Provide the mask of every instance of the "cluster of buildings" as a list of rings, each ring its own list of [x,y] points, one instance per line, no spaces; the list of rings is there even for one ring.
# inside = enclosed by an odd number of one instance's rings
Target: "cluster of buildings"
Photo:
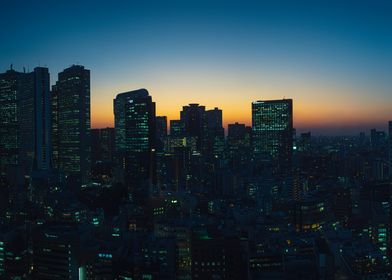
[[[90,71],[79,65],[74,65],[59,73],[57,82],[51,87],[48,68],[38,67],[28,73],[9,70],[0,76],[0,278],[9,279],[272,279],[390,279],[392,251],[392,121],[388,133],[372,129],[369,137],[365,133],[349,137],[313,137],[310,132],[297,135],[293,125],[293,103],[291,99],[254,101],[251,105],[252,125],[230,123],[226,134],[222,121],[222,110],[193,103],[183,107],[178,120],[168,120],[166,116],[157,116],[153,99],[147,90],[141,89],[118,94],[113,101],[114,128],[90,129]]]

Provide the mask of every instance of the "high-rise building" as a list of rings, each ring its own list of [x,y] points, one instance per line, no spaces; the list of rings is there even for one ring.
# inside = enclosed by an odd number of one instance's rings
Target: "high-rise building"
[[[50,82],[48,68],[38,67],[34,69],[34,144],[34,164],[33,168],[37,170],[50,170],[52,166],[51,156],[52,152],[51,141],[51,113]]]
[[[224,130],[222,122],[222,110],[215,107],[214,109],[205,111],[206,123],[206,140],[205,142],[206,146],[203,150],[205,151],[207,155],[212,156],[222,156],[224,151]]]
[[[185,135],[185,123],[181,120],[170,120],[170,136],[173,137],[184,137]]]
[[[19,73],[11,69],[5,73],[0,74],[0,167],[1,171],[8,171],[9,168],[18,164],[18,99],[19,77]]]
[[[379,131],[375,129],[371,129],[370,134],[370,139],[371,147],[374,149],[380,148],[380,147],[384,146],[387,138],[386,139],[386,135],[385,131]]]
[[[156,121],[155,110],[155,104],[146,89],[136,90],[118,94],[114,100],[115,129],[116,149],[117,158],[125,171],[125,175],[128,186],[132,188],[139,188],[147,181],[149,185],[154,184],[155,178],[155,125]]]
[[[256,101],[252,103],[252,133],[253,151],[256,157],[259,156],[266,156],[271,158],[276,163],[277,171],[286,173],[290,172],[291,167],[293,143],[293,110],[292,99],[284,99],[280,100]]]
[[[156,147],[158,151],[163,151],[164,145],[165,140],[167,136],[167,117],[165,116],[157,116],[156,119],[156,138],[157,144],[156,142]]]
[[[30,73],[23,73],[17,72],[12,69],[3,74],[0,74],[0,120],[1,124],[0,143],[0,164],[2,171],[11,166],[17,167],[21,175],[26,175],[30,176],[33,169],[38,170],[47,170],[51,169],[51,121],[50,114],[49,73],[47,68],[37,67]]]
[[[199,106],[199,104],[194,103],[187,106],[183,106],[183,110],[180,113],[180,119],[184,122],[185,132],[187,137],[196,137],[197,141],[197,148],[200,152],[205,145],[206,123],[205,110],[205,106]]]
[[[87,182],[90,175],[91,167],[91,148],[90,125],[90,71],[79,65],[73,65],[62,72],[58,74],[58,80],[56,84],[52,89],[52,119],[53,123],[52,128],[54,132],[53,137],[55,141],[54,157],[58,157],[58,167],[65,175],[70,176],[83,183]]]
[[[389,164],[388,169],[389,167],[389,176],[392,180],[392,121],[389,121],[388,124],[388,150]]]
[[[298,143],[297,147],[299,152],[309,152],[311,148],[311,132],[306,132],[308,133],[301,133]]]
[[[114,132],[114,128],[108,128],[96,129],[91,129],[91,136],[92,144],[91,149],[92,159],[92,163],[96,163],[97,161],[110,162],[114,161],[115,145]]]
[[[245,164],[250,162],[251,146],[251,127],[244,124],[235,123],[228,125],[228,137],[227,135],[228,152],[227,157],[228,155],[230,165],[233,167],[237,167]]]

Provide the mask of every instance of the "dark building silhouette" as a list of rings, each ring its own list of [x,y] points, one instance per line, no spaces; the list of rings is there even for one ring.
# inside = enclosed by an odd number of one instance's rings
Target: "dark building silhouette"
[[[77,279],[79,272],[78,258],[79,252],[79,239],[76,231],[70,226],[54,225],[52,226],[47,226],[37,230],[33,237],[33,265],[34,269],[32,273],[35,279]]]
[[[18,113],[18,100],[19,78],[19,73],[11,69],[5,73],[0,74],[0,140],[0,164],[2,172],[11,166],[16,166],[18,163]]]
[[[56,84],[52,89],[52,121],[53,137],[55,141],[54,152],[55,161],[58,165],[57,167],[67,175],[82,183],[87,183],[91,170],[91,146],[90,123],[90,71],[79,65],[73,65],[58,74],[58,80]]]
[[[309,132],[305,133],[301,133],[300,137],[298,141],[297,146],[298,151],[303,152],[309,152],[311,148],[311,133]]]
[[[184,122],[186,137],[195,137],[197,140],[197,150],[202,151],[205,146],[206,127],[205,106],[199,106],[199,104],[194,103],[187,106],[183,106],[183,110],[180,113],[180,119]]]
[[[100,129],[91,129],[91,136],[92,144],[91,149],[92,163],[95,163],[99,161],[110,162],[114,161],[115,147],[114,128],[104,128]]]
[[[247,126],[244,124],[235,123],[228,125],[228,134],[227,138],[228,152],[227,156],[228,156],[231,167],[237,167],[245,164],[249,162],[251,149],[251,131],[252,133],[251,127]]]
[[[280,172],[289,173],[291,168],[293,141],[293,107],[291,98],[280,100],[256,101],[252,103],[252,131],[253,151],[256,157],[259,156],[269,156],[275,161]]]
[[[379,131],[375,129],[371,129],[370,134],[370,140],[372,148],[375,149],[379,148],[383,145],[385,144],[386,139],[386,135],[385,131]]]
[[[125,171],[125,175],[127,183],[133,190],[147,184],[149,189],[140,190],[145,194],[151,191],[151,187],[155,182],[155,132],[156,134],[155,125],[156,121],[155,110],[155,104],[146,89],[132,91],[118,94],[114,100],[115,127],[116,149],[116,153],[117,157]]]
[[[233,239],[221,237],[217,238],[212,237],[207,234],[195,234],[192,238],[192,279],[229,279],[233,280],[238,279],[248,279],[247,254],[247,240],[243,241],[238,239]]]
[[[164,147],[164,143],[166,139],[167,135],[167,117],[165,116],[157,116],[156,119],[156,141],[157,141],[156,145],[157,151],[163,151]]]
[[[50,114],[49,73],[47,68],[37,67],[30,73],[23,73],[17,72],[12,69],[3,74],[0,74],[0,106],[1,114],[0,118],[1,126],[0,163],[2,171],[11,167],[15,171],[10,173],[19,174],[17,179],[13,181],[21,182],[21,176],[25,175],[30,176],[33,169],[36,170],[51,170],[51,121]]]
[[[215,109],[205,111],[206,123],[206,142],[205,140],[206,147],[203,149],[208,156],[222,156],[224,151],[224,130],[222,122],[222,110],[217,108],[213,108]]]
[[[389,162],[388,166],[389,170],[389,176],[391,180],[392,178],[392,121],[389,121],[388,124],[388,158]]]
[[[184,137],[185,135],[185,125],[184,121],[180,120],[170,120],[170,136],[173,137]]]

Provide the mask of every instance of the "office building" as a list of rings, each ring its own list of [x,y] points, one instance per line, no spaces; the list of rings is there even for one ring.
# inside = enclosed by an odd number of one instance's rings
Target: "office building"
[[[185,136],[185,123],[181,120],[170,120],[170,135],[171,137],[180,138]]]
[[[136,90],[118,94],[114,100],[115,129],[116,149],[116,154],[120,164],[123,168],[125,172],[125,176],[128,187],[134,190],[141,187],[144,183],[148,183],[150,189],[155,180],[155,132],[156,134],[155,125],[156,121],[155,110],[155,104],[146,89]],[[145,190],[140,190],[147,194],[149,192]]]
[[[109,128],[95,129],[91,129],[91,136],[92,144],[91,149],[92,163],[95,163],[99,161],[104,162],[114,162],[115,147],[114,128]]]
[[[52,121],[55,123],[51,126],[54,131],[55,147],[53,153],[58,159],[57,166],[66,176],[74,178],[78,182],[84,183],[88,182],[91,170],[91,146],[90,123],[90,71],[79,65],[73,65],[62,72],[58,74],[58,80],[56,84],[52,89]]]
[[[14,173],[19,179],[25,175],[30,176],[33,169],[42,171],[51,169],[51,123],[50,112],[49,73],[47,68],[37,67],[30,73],[23,73],[17,72],[12,69],[3,74],[0,74],[0,106],[1,114],[0,119],[1,125],[0,164],[3,171],[11,171],[7,174]],[[11,167],[13,171],[8,170]]]
[[[201,152],[205,146],[206,134],[206,125],[205,106],[199,106],[199,104],[194,103],[187,106],[183,106],[183,110],[180,113],[180,118],[184,123],[186,137],[196,137],[197,141],[197,149]]]
[[[389,176],[392,180],[392,121],[389,121],[388,124],[388,156],[389,162],[388,166],[389,170]]]
[[[206,147],[203,149],[208,156],[213,156],[218,157],[223,156],[224,148],[224,130],[222,122],[222,110],[215,107],[214,109],[205,111],[206,123],[206,142],[205,140]]]
[[[253,151],[256,157],[259,156],[268,156],[274,161],[279,172],[289,173],[291,168],[293,141],[293,137],[292,133],[293,129],[293,107],[291,99],[285,99],[281,100],[256,101],[252,103],[252,131]]]
[[[164,147],[164,143],[167,137],[167,117],[165,116],[157,116],[156,119],[156,145],[157,151],[163,151]]]

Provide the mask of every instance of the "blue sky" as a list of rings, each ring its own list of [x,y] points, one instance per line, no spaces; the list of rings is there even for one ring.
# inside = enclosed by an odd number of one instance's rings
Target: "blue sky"
[[[31,69],[38,65],[49,67],[52,81],[56,80],[58,72],[73,64],[82,64],[92,71],[92,122],[95,127],[112,125],[112,99],[118,92],[144,87],[148,89],[156,102],[159,114],[166,114],[171,118],[177,118],[182,105],[192,102],[199,102],[210,107],[220,106],[224,111],[224,120],[226,124],[236,120],[250,124],[250,102],[256,99],[290,97],[294,99],[295,125],[301,130],[310,129],[320,133],[354,133],[374,126],[382,128],[392,116],[392,7],[390,1],[76,1],[2,1],[1,6],[2,13],[0,34],[3,39],[0,45],[0,71],[5,71],[12,62],[17,71],[25,67]]]

